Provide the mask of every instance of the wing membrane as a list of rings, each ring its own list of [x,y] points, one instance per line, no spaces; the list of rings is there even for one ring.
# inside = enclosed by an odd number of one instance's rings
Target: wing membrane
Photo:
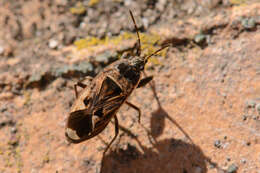
[[[90,138],[96,135],[104,129],[109,122],[112,117],[113,117],[124,101],[126,97],[118,84],[110,78],[106,77],[102,83],[100,91],[98,94],[94,93],[92,99],[85,101],[89,108],[85,109],[76,111],[70,113],[69,118],[67,122],[67,126],[65,135],[67,136],[68,140],[74,143],[78,143]],[[96,122],[93,118],[97,118]],[[98,118],[92,116],[98,116]],[[93,132],[93,128],[95,129]]]
[[[110,78],[108,77],[106,77],[102,84],[101,88],[96,101],[94,104],[95,111],[96,110],[100,112],[102,108],[103,115],[104,115],[117,109],[121,106],[124,101],[126,97],[123,93],[122,89],[119,87],[117,83]]]

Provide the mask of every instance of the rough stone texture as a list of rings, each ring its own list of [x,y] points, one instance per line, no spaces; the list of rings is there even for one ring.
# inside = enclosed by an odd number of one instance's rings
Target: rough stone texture
[[[256,1],[198,1],[185,0],[181,2],[164,0],[156,1],[118,1],[104,0],[90,7],[89,1],[81,1],[86,10],[79,14],[72,14],[70,8],[76,6],[76,1],[57,0],[53,1],[24,0],[19,1],[0,1],[0,44],[4,51],[0,55],[0,173],[26,172],[57,172],[62,173],[79,172],[83,173],[98,172],[106,173],[111,172],[141,172],[212,173],[229,171],[246,172],[256,172],[260,170],[260,140],[260,118],[259,114],[260,90],[260,3]],[[142,109],[141,124],[138,124],[137,112],[126,105],[122,106],[117,116],[120,124],[120,134],[106,155],[102,156],[103,150],[114,134],[113,122],[97,137],[76,145],[68,144],[65,140],[64,131],[65,119],[75,98],[73,86],[78,79],[75,73],[95,75],[106,63],[95,62],[95,56],[108,52],[117,52],[118,48],[112,45],[98,46],[91,51],[77,50],[73,45],[73,40],[91,34],[95,36],[116,35],[125,30],[133,30],[133,25],[129,19],[128,8],[132,9],[139,27],[145,19],[145,32],[157,32],[165,43],[170,42],[173,46],[169,48],[165,57],[157,57],[159,64],[149,63],[145,74],[155,76],[152,84],[136,90],[128,100]],[[200,34],[206,35],[205,44],[197,44],[193,39]],[[54,49],[48,48],[50,39],[55,39],[60,44]],[[132,42],[127,42],[131,48]]]

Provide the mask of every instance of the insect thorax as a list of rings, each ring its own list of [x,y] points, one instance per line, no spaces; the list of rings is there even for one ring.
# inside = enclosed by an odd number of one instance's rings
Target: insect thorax
[[[117,69],[119,70],[120,75],[128,80],[131,84],[136,85],[140,79],[140,73],[143,69],[144,67],[144,63],[143,59],[142,59],[138,57],[133,57],[130,59],[122,61],[117,65]]]

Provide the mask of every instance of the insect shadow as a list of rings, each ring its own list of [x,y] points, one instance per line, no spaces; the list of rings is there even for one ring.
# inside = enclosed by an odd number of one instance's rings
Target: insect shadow
[[[146,131],[152,146],[151,148],[143,146],[141,141],[133,134],[126,127],[120,126],[121,131],[122,131],[135,140],[142,151],[140,151],[137,147],[130,144],[127,145],[126,149],[119,148],[111,152],[103,157],[101,167],[101,173],[123,172],[126,173],[139,172],[137,173],[148,172],[155,173],[159,172],[166,173],[193,173],[198,172],[205,173],[208,171],[207,164],[209,164],[214,168],[220,169],[224,172],[226,172],[217,166],[217,164],[211,161],[211,159],[204,155],[204,154],[200,147],[193,143],[192,139],[189,136],[174,119],[171,118],[168,114],[163,108],[156,93],[154,82],[153,81],[150,85],[153,91],[154,96],[157,101],[158,105],[158,109],[152,113],[150,124],[150,130],[144,127]],[[179,129],[185,136],[188,140],[188,142],[182,140],[171,138],[158,141],[157,142],[157,138],[163,133],[165,123],[166,118],[167,119],[179,128]]]
[[[168,172],[170,173],[174,172],[179,173],[192,173],[198,171],[202,173],[207,173],[207,164],[209,159],[205,156],[199,146],[192,143],[172,138],[167,139],[158,141],[153,138],[151,131],[146,131],[152,145],[151,148],[143,146],[141,141],[133,134],[126,128],[120,126],[121,131],[122,131],[131,137],[135,140],[142,151],[138,150],[136,146],[130,144],[129,143],[125,149],[120,148],[113,151],[103,157],[101,167],[101,173],[123,172],[126,173],[139,172],[137,173],[148,172],[155,173],[160,172],[164,173]]]
[[[150,131],[144,127],[151,142],[153,146],[152,148],[148,148],[142,145],[142,144],[135,135],[132,134],[130,130],[121,126],[120,127],[121,130],[135,140],[143,151],[139,151],[135,146],[128,144],[126,149],[119,149],[111,152],[103,157],[101,167],[101,173],[124,172],[165,172],[172,172],[172,170],[176,170],[176,172],[184,172],[194,165],[198,165],[203,171],[201,172],[206,172],[206,166],[204,156],[201,150],[197,146],[183,142],[180,140],[176,140],[172,138],[161,141],[157,141],[156,138],[162,134],[165,124],[165,119],[168,115],[166,111],[162,108],[159,100],[156,94],[154,85],[150,85],[152,89],[158,104],[158,109],[152,113],[152,117],[150,122],[151,130]],[[196,160],[189,158],[193,155],[196,155]],[[154,148],[155,149],[159,152],[155,152]]]
[[[158,96],[156,91],[155,82],[153,81],[152,80],[149,84],[155,98],[158,106],[157,110],[151,113],[150,128],[151,130],[150,135],[155,139],[160,136],[163,132],[165,125],[165,123],[166,119],[167,119],[180,130],[191,143],[193,143],[192,139],[190,137],[180,125],[172,118],[169,115],[162,106],[162,104],[161,104]],[[145,75],[146,77],[146,74]]]
[[[111,152],[103,158],[101,170],[101,173],[123,172],[126,173],[139,172],[137,173],[148,172],[155,173],[160,172],[164,173],[168,172],[185,173],[191,173],[196,171],[196,169],[200,169],[200,172],[204,173],[207,172],[207,166],[206,168],[207,159],[199,147],[195,145],[171,138],[156,142],[151,149],[143,146],[141,147],[143,151],[139,151],[135,146],[128,144],[127,149],[120,149]]]

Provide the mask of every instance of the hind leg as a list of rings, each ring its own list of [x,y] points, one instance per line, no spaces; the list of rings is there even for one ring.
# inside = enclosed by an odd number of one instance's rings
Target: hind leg
[[[119,125],[118,120],[116,115],[114,116],[115,124],[115,135],[111,141],[107,146],[103,153],[103,157],[107,151],[110,147],[111,145],[115,140],[118,135],[119,131]]]

